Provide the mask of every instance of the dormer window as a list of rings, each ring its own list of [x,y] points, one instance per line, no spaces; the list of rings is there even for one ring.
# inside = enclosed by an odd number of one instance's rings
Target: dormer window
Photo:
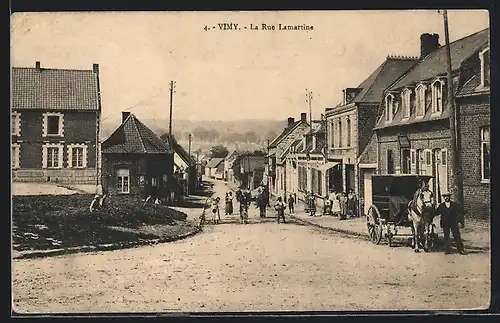
[[[407,88],[403,90],[401,94],[402,104],[402,119],[408,119],[410,116],[410,104],[411,90]]]
[[[480,52],[481,70],[481,87],[489,87],[490,85],[490,54],[489,47],[488,47],[484,49],[484,50]]]
[[[432,88],[432,113],[435,114],[439,114],[442,112],[443,106],[443,87],[444,83],[443,81],[438,79],[433,82],[431,86]]]
[[[425,112],[426,98],[425,99],[426,91],[426,86],[423,84],[421,84],[416,87],[415,93],[416,91],[416,101],[415,99],[416,105],[416,118],[420,118],[424,116],[426,111]]]
[[[394,110],[394,97],[392,94],[388,94],[385,99],[385,105],[386,117],[386,121],[391,122],[393,118]]]

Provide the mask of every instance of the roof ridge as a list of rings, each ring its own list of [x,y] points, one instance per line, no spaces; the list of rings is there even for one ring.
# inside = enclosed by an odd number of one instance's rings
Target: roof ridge
[[[145,154],[147,151],[145,145],[143,141],[145,139],[143,139],[141,134],[138,128],[136,121],[138,121],[136,117],[132,114],[130,114],[127,118],[127,119],[132,117],[133,115],[133,123],[139,137],[141,146],[143,149]]]
[[[59,68],[48,68],[40,67],[40,69],[38,69],[34,67],[27,67],[15,66],[11,66],[11,68],[16,69],[20,69],[37,70],[44,71],[48,70],[53,71],[68,71],[87,72],[94,72],[93,69],[77,69]]]
[[[379,65],[371,75],[369,75],[367,79],[371,77],[373,73],[377,72],[376,76],[375,77],[365,92],[362,97],[357,100],[363,100],[364,98],[373,86],[380,75],[383,68],[384,68],[388,61],[386,58],[383,63]],[[363,81],[360,85],[364,82],[365,81]]]

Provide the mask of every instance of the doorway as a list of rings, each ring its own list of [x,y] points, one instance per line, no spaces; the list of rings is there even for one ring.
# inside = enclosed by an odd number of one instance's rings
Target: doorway
[[[410,150],[408,149],[402,149],[402,173],[405,174],[410,174],[411,172],[411,157]]]

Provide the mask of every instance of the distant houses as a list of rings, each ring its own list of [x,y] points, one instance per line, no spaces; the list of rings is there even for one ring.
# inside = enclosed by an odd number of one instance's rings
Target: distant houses
[[[224,177],[224,158],[213,157],[215,158],[211,158],[205,166],[205,176],[209,178],[222,180]]]
[[[100,153],[98,141],[100,130],[101,110],[99,70],[98,64],[87,70],[45,68],[37,61],[34,67],[12,67],[12,100],[11,139],[12,173],[13,181],[28,182],[51,182],[69,184],[98,184],[100,176]]]

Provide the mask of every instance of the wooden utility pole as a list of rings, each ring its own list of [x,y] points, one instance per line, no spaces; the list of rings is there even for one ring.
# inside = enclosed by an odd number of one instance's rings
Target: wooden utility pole
[[[188,150],[189,158],[191,158],[191,143],[192,137],[191,133],[189,133],[188,138]]]
[[[454,96],[453,81],[451,61],[451,54],[449,36],[447,10],[443,10],[444,25],[446,49],[447,69],[447,84],[448,94],[447,101],[450,111],[449,122],[451,141],[451,154],[450,154],[453,179],[453,186],[452,193],[453,197],[456,202],[463,203],[463,197],[462,174],[458,143],[459,133],[460,135],[459,126],[458,113],[457,113],[454,100]]]
[[[312,102],[313,96],[311,91],[308,91],[306,88],[306,102],[308,102],[309,106],[310,125],[311,134],[312,136]]]
[[[169,120],[169,134],[171,139],[172,137],[172,118],[173,100],[173,93],[175,93],[174,89],[175,85],[175,81],[171,81],[169,91],[170,89],[170,101]]]

